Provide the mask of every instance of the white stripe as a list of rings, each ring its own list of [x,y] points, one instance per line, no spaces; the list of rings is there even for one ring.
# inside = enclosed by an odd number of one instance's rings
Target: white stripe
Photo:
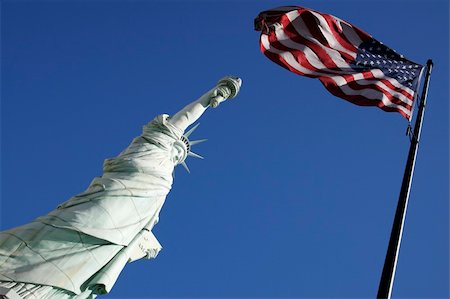
[[[381,96],[384,106],[393,108],[398,109],[405,113],[408,117],[410,114],[410,110],[402,106],[398,105],[395,104],[390,101],[385,94],[379,91],[371,89],[358,90],[354,90],[352,89],[347,85],[342,85],[344,86],[340,86],[341,90],[345,93],[349,95],[361,95],[361,94],[365,97],[369,99],[378,100],[380,100],[380,96]]]
[[[363,85],[374,84],[390,93],[392,95],[404,103],[405,103],[411,106],[413,105],[413,101],[403,94],[391,88],[385,84],[377,78],[378,79],[373,80],[361,79],[363,80],[358,80],[357,83]],[[373,74],[373,70],[371,70],[372,75]],[[382,71],[378,70],[376,70],[380,72]]]
[[[297,43],[291,40],[284,32],[282,28],[275,30],[276,37],[279,42],[283,45],[289,48],[298,50],[304,52],[306,60],[315,68],[320,71],[324,71],[323,76],[329,76],[329,73],[334,74],[338,74],[343,75],[352,74],[357,83],[361,85],[375,85],[385,90],[403,102],[409,105],[413,104],[412,100],[409,99],[404,95],[397,91],[392,89],[377,79],[374,80],[366,79],[363,77],[362,73],[356,71],[348,66],[348,71],[337,71],[331,70],[326,67],[312,50],[308,47],[302,44]],[[387,79],[384,75],[381,70],[376,70],[377,76],[382,78]],[[388,81],[396,81],[398,86],[399,84],[394,78]],[[379,73],[383,74],[381,77]],[[371,73],[375,76],[374,72]]]
[[[411,97],[414,97],[414,91],[411,89],[403,85],[395,79],[393,78],[387,77],[381,70],[377,69],[376,69],[371,70],[371,71],[375,78],[387,80],[393,85],[396,87],[405,91],[411,95]]]
[[[292,41],[284,34],[284,30],[281,35],[278,32],[282,30],[281,28],[276,32],[277,38],[280,42],[285,41],[283,44],[288,47],[301,50],[306,47],[309,51],[304,51],[307,59],[311,65],[318,69],[322,70],[326,69],[330,73],[340,74],[344,75],[350,73],[363,76],[361,73],[355,70],[341,58],[341,54],[333,49],[331,50],[338,55],[332,55],[328,50],[327,52],[335,63],[337,65],[342,69],[346,68],[346,71],[338,71],[330,69],[323,65],[317,56],[310,48]],[[309,40],[312,39],[307,37],[312,35],[311,34],[297,11],[286,14],[298,33]],[[373,84],[387,91],[408,105],[412,105],[412,101],[402,94],[390,88],[382,82],[375,80],[372,81],[364,79],[358,82],[362,85],[368,85]],[[318,18],[321,26],[318,26],[330,45],[336,46],[337,45],[342,48],[338,42],[331,34],[321,27],[326,27],[329,31],[330,29],[327,22],[322,16],[312,11],[310,12]],[[381,70],[377,70],[376,74],[377,78],[384,79],[390,81],[395,87],[403,89],[410,89],[402,86],[397,80],[386,77]],[[323,45],[318,41],[312,38],[313,42],[314,41],[325,50],[329,49]],[[294,18],[299,21],[299,27],[298,28],[294,22]],[[355,52],[351,52],[354,59],[356,56]],[[301,34],[302,31],[307,35],[307,36]],[[317,59],[320,63],[311,63],[316,62]],[[359,37],[357,41],[361,41]],[[412,97],[414,93],[410,93]]]
[[[313,11],[310,11],[318,20],[320,24],[318,27],[326,39],[328,43],[331,47],[335,48],[340,51],[346,53],[350,55],[354,58],[356,58],[356,52],[351,51],[343,47],[339,42],[334,36],[332,33],[332,30],[329,26],[325,18],[321,15]]]
[[[339,24],[343,31],[343,33],[352,44],[357,48],[358,48],[362,41],[354,30],[352,25],[334,16],[334,18],[338,24]],[[395,79],[386,76],[380,69],[375,69],[371,71],[375,78],[387,80],[393,85],[398,88],[403,90],[410,94],[411,97],[414,97],[414,91],[407,87],[403,85]],[[318,18],[321,24],[319,27],[329,43],[331,44],[327,37],[322,29],[322,26],[327,26],[326,28],[330,31],[328,24],[324,18],[319,14],[313,11],[309,11],[312,13]]]
[[[316,54],[316,53],[311,50],[308,46],[293,41],[286,35],[284,30],[281,28],[276,30],[275,29],[275,34],[278,41],[283,45],[291,49],[299,50],[300,51],[304,53],[307,60],[311,65],[317,69],[321,70],[325,70],[334,73],[338,72],[337,71],[329,70],[329,68],[325,66]]]
[[[371,89],[355,90],[349,87],[347,81],[341,76],[328,76],[336,83],[345,94],[352,95],[362,95],[366,98],[376,100],[380,100],[381,95],[381,100],[385,106],[395,108],[402,110],[405,114],[410,115],[410,110],[403,106],[392,103],[390,99],[382,92],[377,90]],[[368,82],[363,82],[368,85],[372,85],[374,83]],[[358,81],[358,84],[363,85],[367,85],[365,84],[360,84],[361,81]],[[366,81],[368,80],[363,80]]]
[[[393,90],[382,82],[377,79],[376,80],[356,79],[355,82],[360,85],[375,85],[377,86],[386,92],[390,93],[390,94],[404,103],[410,106],[414,105],[413,104],[413,101],[409,99],[404,95],[394,90]]]
[[[306,26],[298,11],[293,11],[286,14],[291,23],[299,35],[323,49],[327,54],[339,68],[348,68],[348,65],[342,57],[340,53],[336,50],[326,47],[313,37]]]
[[[362,73],[357,73],[359,74],[352,74],[353,77],[356,83],[360,85],[375,85],[388,92],[392,95],[406,104],[412,106],[413,102],[413,101],[408,98],[404,95],[392,89],[386,85],[378,79],[365,79]],[[346,84],[348,83],[343,83]]]
[[[375,90],[370,89],[358,90],[354,90],[349,87],[346,80],[341,76],[334,76],[326,75],[307,69],[300,65],[292,54],[292,53],[279,50],[271,46],[266,34],[261,34],[261,42],[264,48],[268,51],[275,54],[279,55],[293,68],[302,73],[311,75],[320,76],[325,76],[331,78],[339,87],[345,94],[352,95],[362,95],[370,100],[371,99],[375,100],[380,101],[380,96],[384,106],[394,108],[400,110],[409,116],[411,112],[406,108],[391,102],[382,92]]]

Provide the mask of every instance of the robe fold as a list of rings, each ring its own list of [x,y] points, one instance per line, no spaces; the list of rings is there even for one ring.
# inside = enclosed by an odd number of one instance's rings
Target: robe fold
[[[141,258],[154,258],[162,248],[151,231],[153,227],[158,221],[159,213],[172,186],[172,175],[175,164],[172,151],[174,142],[182,137],[183,131],[171,124],[167,115],[160,115],[144,127],[142,135],[134,139],[130,145],[116,157],[105,161],[103,167],[103,175],[94,179],[87,190],[69,199],[47,215],[40,217],[28,224],[5,231],[0,232],[0,286],[14,289],[24,298],[93,298],[98,294],[104,294],[109,292],[126,263]]]

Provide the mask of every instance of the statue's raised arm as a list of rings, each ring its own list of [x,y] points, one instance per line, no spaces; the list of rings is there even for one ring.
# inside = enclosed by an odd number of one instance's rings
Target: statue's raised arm
[[[151,230],[158,221],[159,213],[172,186],[174,166],[182,164],[187,168],[185,161],[187,156],[199,156],[191,151],[191,146],[201,141],[191,142],[188,137],[192,130],[183,135],[185,130],[192,124],[210,107],[217,107],[221,102],[235,97],[239,91],[242,79],[231,77],[224,77],[215,87],[171,117],[167,115],[158,116],[144,127],[142,135],[134,139],[130,145],[116,157],[105,160],[103,167],[103,176],[94,178],[86,190],[61,204],[54,210],[30,223],[0,233],[0,298],[50,298],[54,299],[85,298],[92,298],[109,292],[126,263],[143,258],[154,258],[162,248]]]
[[[206,93],[197,100],[190,104],[170,118],[170,123],[183,131],[197,120],[205,111],[209,106],[216,108],[222,102],[228,99],[233,99],[239,92],[242,82],[240,78],[232,77],[225,77],[218,82],[218,83],[215,87]]]

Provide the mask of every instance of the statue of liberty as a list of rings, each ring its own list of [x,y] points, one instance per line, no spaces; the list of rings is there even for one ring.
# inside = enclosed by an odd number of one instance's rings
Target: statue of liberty
[[[0,298],[79,299],[92,298],[110,291],[126,263],[143,258],[156,258],[161,246],[151,230],[158,221],[159,213],[172,186],[174,166],[181,164],[188,170],[185,160],[187,156],[202,157],[191,151],[192,146],[205,140],[190,141],[189,136],[196,127],[184,133],[206,110],[210,106],[215,108],[224,100],[234,98],[240,90],[241,79],[233,77],[224,77],[215,87],[174,115],[160,115],[144,126],[142,134],[133,140],[131,144],[115,158],[105,160],[103,167],[103,175],[94,179],[85,191],[71,198],[46,215],[38,218],[32,222],[0,233]]]

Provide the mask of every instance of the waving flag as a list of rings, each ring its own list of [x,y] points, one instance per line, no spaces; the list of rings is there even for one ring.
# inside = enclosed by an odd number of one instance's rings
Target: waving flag
[[[291,6],[278,8],[261,12],[255,20],[255,30],[261,31],[260,43],[261,51],[271,60],[297,74],[319,79],[327,89],[334,95],[361,106],[377,106],[385,111],[400,113],[410,121],[419,79],[423,66],[409,60],[386,46],[358,28],[334,16],[298,6]]]

